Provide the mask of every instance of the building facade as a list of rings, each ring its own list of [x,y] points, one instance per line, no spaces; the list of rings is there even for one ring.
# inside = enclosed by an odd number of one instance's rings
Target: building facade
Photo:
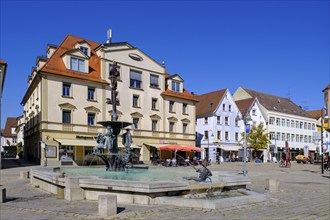
[[[237,101],[236,100],[236,105],[237,105],[242,116],[248,117],[250,120],[246,122],[249,124],[251,128],[254,126],[259,126],[257,125],[262,124],[264,129],[267,130],[266,115],[266,114],[262,109],[262,107],[260,103],[256,97],[254,98],[245,99]],[[259,150],[263,152],[258,154],[262,155],[262,157],[263,163],[268,162],[268,159],[269,161],[271,156],[268,147],[268,145],[266,149]],[[247,156],[252,156],[252,151],[248,149],[249,155]],[[244,130],[244,124],[243,127],[242,132],[246,132]]]
[[[311,153],[315,153],[316,145],[312,140],[313,134],[316,129],[316,120],[310,116],[302,109],[290,100],[286,98],[271,95],[245,88],[239,87],[236,91],[233,96],[236,101],[252,98],[258,98],[259,101],[262,107],[262,111],[265,112],[267,125],[267,131],[270,136],[271,145],[275,146],[276,150],[272,152],[272,156],[276,156],[278,160],[281,158],[285,144],[285,140],[288,140],[291,153],[291,159],[293,159],[304,149],[308,149]]]
[[[225,160],[229,160],[233,155],[237,156],[239,148],[242,148],[241,142],[242,122],[238,117],[240,112],[228,89],[224,89],[197,96],[199,101],[196,106],[197,118],[196,128],[197,138],[196,145],[206,150],[201,154],[202,158],[208,157],[213,163],[216,159],[216,152]]]
[[[77,164],[83,164],[86,157],[92,152],[96,142],[97,133],[104,133],[105,129],[96,122],[110,120],[112,111],[112,106],[105,103],[111,96],[108,76],[115,60],[117,64],[119,73],[117,95],[118,101],[117,112],[119,116],[118,121],[132,122],[133,147],[140,156],[140,160],[148,161],[156,153],[159,146],[173,142],[181,144],[192,145],[195,140],[195,96],[184,89],[183,80],[177,75],[170,76],[166,72],[165,67],[159,64],[147,55],[138,49],[125,42],[101,44],[90,40],[68,35],[59,46],[49,44],[47,48],[47,56],[37,57],[36,67],[32,69],[29,79],[29,86],[21,103],[24,107],[25,131],[24,138],[27,158],[38,160],[42,164],[47,163],[60,164],[62,160],[69,160]],[[121,144],[121,133],[117,142]]]
[[[15,158],[16,156],[17,135],[16,132],[17,122],[17,118],[13,117],[8,117],[6,121],[5,127],[1,138],[1,148],[2,156],[4,157],[11,158]]]

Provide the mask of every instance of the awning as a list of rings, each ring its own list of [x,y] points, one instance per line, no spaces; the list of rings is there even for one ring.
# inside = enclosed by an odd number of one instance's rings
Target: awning
[[[243,149],[242,146],[221,146],[218,148],[220,148],[225,151],[238,151],[239,149]]]
[[[84,146],[95,147],[97,144],[96,140],[88,140],[70,139],[55,139],[55,140],[63,145],[74,146]],[[131,144],[131,148],[140,148],[139,146],[133,143]],[[124,148],[123,144],[122,143],[118,143],[118,147],[120,148]]]
[[[162,146],[169,145],[165,143],[166,144],[162,143],[164,144],[161,144],[147,143],[143,143],[148,146],[157,148],[158,149]]]

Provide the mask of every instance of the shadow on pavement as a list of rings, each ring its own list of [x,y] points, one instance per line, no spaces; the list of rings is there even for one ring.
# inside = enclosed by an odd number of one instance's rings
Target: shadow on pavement
[[[1,161],[1,169],[7,169],[20,167],[35,166],[39,166],[39,165],[33,162],[27,161],[24,159],[8,158],[2,158]]]

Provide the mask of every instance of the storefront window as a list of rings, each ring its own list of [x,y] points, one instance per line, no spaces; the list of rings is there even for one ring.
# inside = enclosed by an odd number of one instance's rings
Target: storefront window
[[[59,156],[60,160],[74,160],[74,147],[72,146],[60,146],[59,151]]]

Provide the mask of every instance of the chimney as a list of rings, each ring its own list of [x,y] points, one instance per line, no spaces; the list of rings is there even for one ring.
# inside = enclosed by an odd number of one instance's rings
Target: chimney
[[[111,43],[112,39],[112,29],[108,29],[107,32],[107,43]]]

